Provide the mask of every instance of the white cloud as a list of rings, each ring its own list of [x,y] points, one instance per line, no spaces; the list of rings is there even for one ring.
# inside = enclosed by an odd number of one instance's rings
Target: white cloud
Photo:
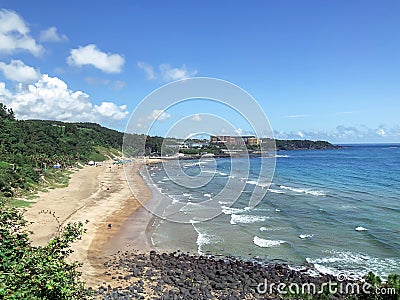
[[[30,30],[24,20],[16,12],[4,9],[0,9],[0,51],[8,54],[12,54],[20,50],[27,51],[31,53],[36,56],[39,56],[43,51],[43,47],[36,42],[29,34]]]
[[[158,73],[154,70],[153,66],[144,62],[138,62],[138,67],[142,69],[145,73],[148,80],[160,79],[165,82],[174,81],[189,78],[194,76],[199,72],[196,70],[188,70],[185,65],[181,66],[180,68],[174,67],[168,64],[160,64],[158,67]]]
[[[293,131],[289,132],[279,131],[274,131],[274,134],[277,139],[299,139],[300,136],[302,139],[319,140],[326,140],[335,143],[362,143],[385,142],[400,142],[400,126],[396,125],[392,127],[389,127],[382,125],[377,128],[370,128],[364,125],[356,126],[350,126],[338,125],[335,129],[328,131],[317,130],[315,131]]]
[[[156,120],[160,121],[165,120],[171,117],[171,115],[164,112],[164,110],[159,110],[155,109],[157,110],[153,110],[151,114],[148,117],[149,120]]]
[[[13,109],[18,119],[46,119],[66,121],[80,121],[106,123],[110,123],[127,118],[128,112],[125,105],[119,106],[111,102],[103,102],[99,105],[93,104],[88,94],[81,91],[74,91],[70,90],[65,82],[56,77],[50,77],[47,75],[42,75],[40,79],[34,84],[26,85],[18,85],[16,91],[12,92],[5,88],[5,83],[0,82],[0,101]]]
[[[139,68],[143,70],[145,72],[146,76],[147,79],[150,80],[156,79],[156,76],[154,70],[152,66],[144,62],[139,61],[137,64]]]
[[[243,131],[241,128],[237,128],[236,130],[235,128],[235,134],[240,135],[242,135]]]
[[[41,77],[40,72],[33,68],[33,67],[25,65],[22,61],[18,60],[10,60],[12,61],[8,64],[4,63],[5,62],[0,62],[0,70],[3,74],[5,78],[22,83],[26,83],[26,84],[35,82],[36,81]]]
[[[199,114],[195,114],[191,119],[192,120],[198,122],[202,120],[201,116]]]
[[[380,129],[376,131],[377,134],[381,136],[385,136],[386,134],[385,130],[381,129]]]
[[[67,36],[63,34],[61,35],[57,33],[57,28],[53,26],[45,30],[41,31],[40,36],[40,41],[45,42],[61,42],[66,41],[68,40]]]
[[[90,43],[89,45],[75,49],[71,49],[70,55],[67,59],[67,63],[71,66],[76,66],[91,65],[100,70],[107,73],[121,73],[125,60],[121,55],[117,54],[106,53],[99,50],[96,45]]]
[[[197,70],[193,70],[191,71],[187,70],[185,65],[184,65],[180,68],[174,68],[172,67],[168,64],[161,64],[159,67],[162,79],[167,82],[189,78],[194,76],[197,74]]]
[[[127,107],[126,105],[118,106],[114,103],[110,102],[102,102],[100,106],[95,105],[94,110],[96,112],[103,117],[106,117],[115,120],[120,120],[124,119],[127,115],[127,110],[126,112]]]
[[[125,87],[126,83],[123,81],[115,80],[117,81],[112,81],[108,79],[103,78],[93,77],[88,76],[83,79],[89,84],[94,86],[101,85],[108,86],[110,89],[115,90],[119,90]]]

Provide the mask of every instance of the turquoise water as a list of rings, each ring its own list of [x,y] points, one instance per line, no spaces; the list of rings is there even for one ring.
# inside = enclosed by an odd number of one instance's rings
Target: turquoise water
[[[239,198],[231,207],[229,202],[219,201],[220,215],[210,221],[181,224],[160,220],[154,224],[151,236],[153,243],[161,249],[177,249],[207,253],[233,255],[244,257],[252,257],[257,256],[269,261],[283,261],[295,266],[311,264],[320,272],[336,274],[341,271],[360,276],[371,270],[384,277],[391,273],[400,273],[400,145],[359,145],[330,150],[316,151],[289,151],[279,152],[276,159],[275,175],[268,191],[256,207],[249,208],[249,197],[259,189],[267,188],[267,183],[259,173],[261,162],[270,158],[251,157],[249,170],[245,159],[235,158],[238,168],[234,176],[228,177],[232,173],[230,159],[216,159],[216,170],[211,168],[215,162],[208,160],[196,164],[191,161],[182,161],[181,166],[185,173],[194,176],[200,176],[200,171],[207,173],[208,168],[214,172],[212,180],[202,187],[188,188],[174,182],[161,165],[149,167],[149,177],[161,193],[176,203],[182,203],[182,210],[190,211],[200,206],[202,201],[217,195],[229,178],[245,185],[243,191],[231,191],[240,194]]]

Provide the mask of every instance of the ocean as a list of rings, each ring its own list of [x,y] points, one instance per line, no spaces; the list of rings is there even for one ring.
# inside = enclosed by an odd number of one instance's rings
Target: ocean
[[[230,255],[251,259],[257,258],[267,262],[284,262],[295,268],[307,265],[320,272],[334,274],[344,272],[353,277],[360,277],[371,271],[384,277],[392,273],[400,273],[400,145],[346,145],[341,149],[302,151],[277,151],[276,166],[272,182],[268,189],[268,177],[260,173],[261,162],[272,158],[264,157],[253,157],[248,160],[234,157],[234,165],[229,158],[209,159],[198,161],[180,161],[178,166],[168,167],[161,164],[149,165],[142,171],[144,178],[164,204],[158,214],[168,219],[153,218],[148,234],[153,244],[161,250],[180,250],[203,254]],[[217,196],[230,179],[232,184],[224,195],[225,199],[220,198],[213,210],[218,211],[217,217],[202,222],[196,213],[204,209],[204,202]],[[182,171],[189,176],[192,183],[203,182],[189,186],[173,179]],[[170,216],[178,213],[187,218],[186,223],[171,221]],[[260,197],[258,205],[253,207],[249,203],[251,195]],[[238,197],[234,204],[229,195]]]

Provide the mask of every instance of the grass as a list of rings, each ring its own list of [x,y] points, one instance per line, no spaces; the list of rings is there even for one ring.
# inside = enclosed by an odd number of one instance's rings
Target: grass
[[[11,200],[7,203],[11,206],[21,208],[27,207],[36,202],[22,200],[20,199],[9,199]]]
[[[29,191],[25,190],[20,191],[16,197],[19,197],[10,199],[9,204],[14,207],[29,207],[32,203],[36,203],[32,200],[39,198],[36,192],[47,192],[50,190],[58,188],[63,188],[68,186],[71,177],[70,175],[74,173],[74,170],[66,169],[68,170],[57,170],[49,169],[40,183],[30,185]],[[78,169],[83,168],[78,166]]]

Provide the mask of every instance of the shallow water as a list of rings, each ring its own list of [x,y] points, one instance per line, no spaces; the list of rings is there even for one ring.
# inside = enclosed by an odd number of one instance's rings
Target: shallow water
[[[262,190],[268,188],[268,183],[260,172],[261,161],[271,158],[251,158],[248,170],[245,159],[235,158],[236,169],[231,171],[231,159],[216,159],[216,170],[212,160],[203,161],[199,164],[181,161],[182,170],[196,181],[211,174],[213,179],[201,187],[192,188],[178,184],[167,174],[161,164],[148,167],[149,180],[169,201],[165,212],[170,214],[178,212],[192,221],[188,225],[159,220],[149,233],[154,244],[161,249],[175,249],[203,253],[226,254],[247,257],[258,256],[270,261],[284,261],[294,265],[312,263],[320,271],[336,274],[341,270],[361,276],[371,270],[384,277],[389,273],[400,272],[400,145],[362,145],[322,151],[287,151],[278,153],[274,178],[268,191],[256,207],[249,208],[250,195],[262,195]],[[203,204],[205,200],[216,198],[228,180],[232,180],[239,189],[230,188],[227,199],[218,200],[219,215],[210,221],[196,222],[196,212],[211,208]],[[239,195],[237,201],[231,206],[234,195]]]

